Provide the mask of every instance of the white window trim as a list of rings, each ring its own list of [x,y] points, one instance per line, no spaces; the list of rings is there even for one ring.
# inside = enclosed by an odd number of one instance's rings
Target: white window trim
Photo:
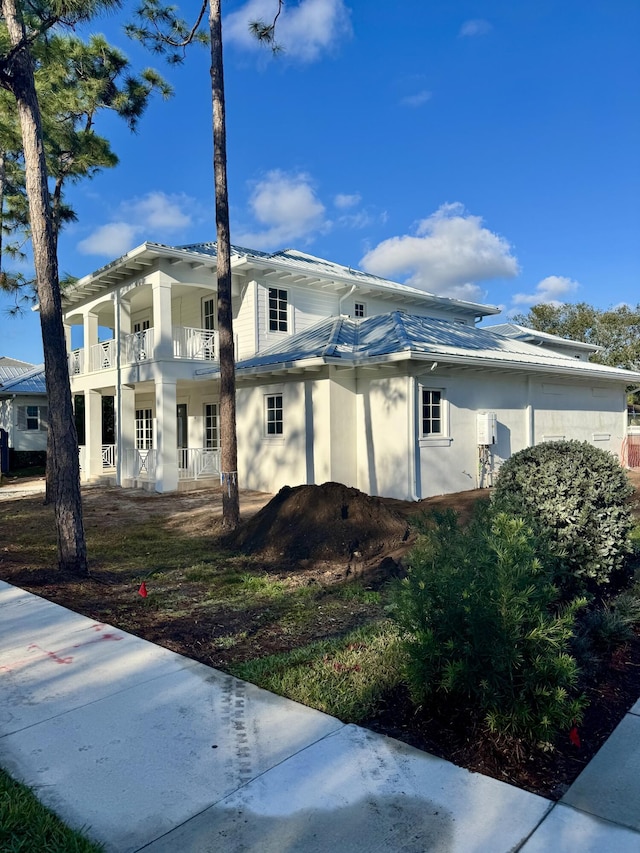
[[[266,310],[265,316],[266,320],[266,333],[271,336],[289,336],[293,334],[293,318],[291,298],[291,293],[289,289],[275,284],[265,284]],[[278,330],[272,330],[270,327],[270,318],[269,291],[272,289],[286,293],[287,306],[286,317],[287,327],[286,331]]]
[[[22,432],[27,432],[32,433],[40,431],[46,431],[48,426],[48,405],[42,405],[30,403],[26,404],[21,404],[16,407],[16,430]],[[37,426],[30,428],[28,426],[28,420],[37,420]],[[28,415],[29,408],[36,409],[36,415]]]
[[[285,443],[286,428],[285,417],[285,403],[286,405],[284,390],[283,386],[271,386],[263,389],[262,416],[262,440],[265,444],[282,445]],[[267,398],[279,395],[282,399],[282,414],[283,432],[279,434],[269,434],[267,431]]]
[[[359,300],[354,302],[354,312],[353,316],[358,319],[362,319],[367,317],[367,303],[363,301]],[[359,316],[356,312],[356,305],[362,305],[363,309],[363,314]]]
[[[213,319],[213,325],[212,330],[217,331],[218,322],[217,311],[217,295],[215,292],[214,294],[201,297],[201,305],[200,320],[202,329],[206,329],[205,320],[205,303],[209,301],[214,301],[214,310],[212,315]]]
[[[447,447],[451,445],[453,439],[450,433],[450,407],[446,392],[446,388],[423,384],[418,384],[418,403],[416,415],[418,420],[418,439],[420,447]],[[423,419],[422,412],[424,391],[435,391],[440,392],[441,422],[441,432],[436,434],[427,434],[423,433]]]

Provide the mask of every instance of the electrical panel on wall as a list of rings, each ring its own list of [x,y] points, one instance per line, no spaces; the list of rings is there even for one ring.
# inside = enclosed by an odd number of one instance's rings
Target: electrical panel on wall
[[[477,442],[479,446],[486,446],[495,445],[497,440],[497,414],[489,412],[477,413]]]

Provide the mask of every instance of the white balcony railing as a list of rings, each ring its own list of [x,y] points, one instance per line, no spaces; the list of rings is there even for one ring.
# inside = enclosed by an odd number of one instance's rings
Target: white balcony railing
[[[215,360],[217,351],[217,332],[198,328],[174,326],[172,332],[174,357],[201,360]]]
[[[220,472],[220,451],[218,450],[199,448],[178,448],[178,475],[180,480],[196,480],[200,478],[217,476]]]
[[[117,352],[116,341],[113,339],[98,343],[90,348],[90,370],[95,371],[116,368],[116,356]]]
[[[154,329],[150,328],[143,331],[136,332],[125,336],[125,361],[129,364],[133,364],[145,361],[152,358],[154,345]]]
[[[84,349],[80,348],[69,353],[69,372],[70,376],[78,375],[84,373]]]

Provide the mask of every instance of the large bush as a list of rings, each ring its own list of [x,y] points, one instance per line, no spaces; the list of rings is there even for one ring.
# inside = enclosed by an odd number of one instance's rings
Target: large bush
[[[574,695],[579,667],[568,651],[576,610],[585,603],[581,599],[558,611],[554,605],[558,594],[535,555],[535,536],[522,520],[486,507],[478,512],[466,530],[460,528],[454,513],[435,515],[426,524],[409,558],[408,575],[396,588],[394,614],[403,632],[407,679],[414,702],[445,701],[477,712],[492,731],[534,742],[551,742],[559,731],[569,729],[581,716],[584,698]]]
[[[571,441],[544,442],[516,453],[501,467],[492,499],[498,509],[526,518],[542,544],[541,558],[553,572],[555,581],[569,590],[608,582],[612,572],[621,567],[630,549],[629,536],[632,525],[629,498],[633,491],[626,474],[612,455],[585,442]]]

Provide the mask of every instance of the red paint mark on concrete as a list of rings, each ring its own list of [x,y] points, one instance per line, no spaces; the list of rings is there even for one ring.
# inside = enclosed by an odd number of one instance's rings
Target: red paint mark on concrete
[[[73,656],[61,657],[55,652],[43,649],[39,645],[35,644],[31,644],[28,648],[28,650],[35,649],[39,650],[41,653],[56,663],[61,664],[69,664],[73,662]]]

